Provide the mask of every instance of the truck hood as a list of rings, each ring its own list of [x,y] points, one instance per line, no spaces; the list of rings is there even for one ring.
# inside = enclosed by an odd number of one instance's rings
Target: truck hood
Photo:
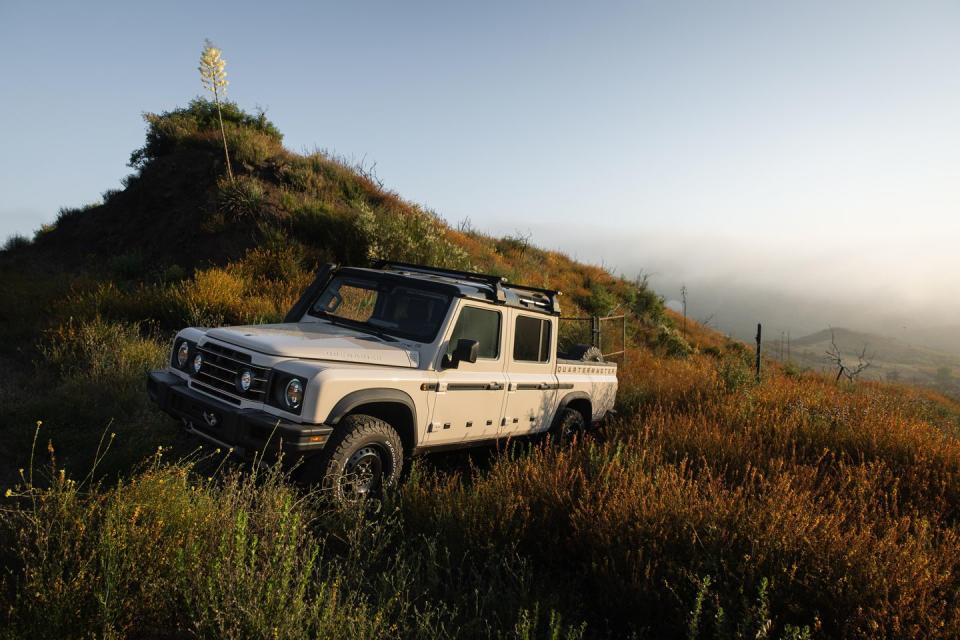
[[[378,337],[324,322],[309,322],[307,323],[239,326],[211,329],[205,334],[210,338],[269,355],[294,358],[315,359],[414,368],[419,365],[419,352],[409,345],[382,340]]]

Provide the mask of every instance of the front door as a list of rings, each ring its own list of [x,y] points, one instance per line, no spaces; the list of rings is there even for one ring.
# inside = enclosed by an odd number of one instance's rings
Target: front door
[[[513,322],[508,381],[508,390],[505,410],[500,435],[509,436],[542,432],[548,428],[556,407],[557,391],[556,365],[554,352],[556,336],[552,335],[552,321],[550,317],[515,313]]]
[[[427,428],[426,441],[431,445],[463,442],[496,438],[501,422],[508,378],[504,372],[503,335],[503,314],[499,309],[463,304],[459,310],[457,319],[447,339],[445,354],[442,361],[437,363],[438,372],[432,416]],[[459,363],[455,368],[450,365],[450,356],[459,339],[477,340],[479,344],[478,357],[475,363]]]

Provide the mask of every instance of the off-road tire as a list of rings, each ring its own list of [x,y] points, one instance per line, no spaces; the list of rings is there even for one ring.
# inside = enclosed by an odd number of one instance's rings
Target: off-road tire
[[[304,483],[316,486],[337,501],[355,501],[365,497],[380,497],[384,491],[398,484],[404,465],[404,451],[400,436],[387,422],[371,416],[356,414],[343,418],[321,454],[307,462],[301,479]],[[380,467],[373,470],[375,476],[367,487],[362,487],[364,477],[359,470],[352,472],[351,464],[357,465],[365,461],[376,467],[378,462]]]
[[[565,359],[587,362],[605,362],[601,350],[595,346],[584,344],[575,344],[564,355]]]
[[[575,437],[586,431],[586,422],[583,415],[575,409],[567,407],[559,411],[554,420],[548,432],[549,436],[554,442],[561,443],[566,443]]]

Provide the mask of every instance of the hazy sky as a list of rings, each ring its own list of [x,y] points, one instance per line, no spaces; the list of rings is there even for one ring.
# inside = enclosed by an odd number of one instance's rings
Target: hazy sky
[[[724,286],[757,292],[774,290],[838,301],[870,297],[885,312],[940,313],[947,323],[960,307],[950,296],[958,289],[960,221],[960,2],[608,2],[549,3],[493,2],[48,3],[0,1],[0,235],[29,234],[63,207],[92,202],[129,172],[125,162],[144,137],[141,113],[179,107],[200,92],[196,63],[206,36],[223,48],[231,83],[229,96],[247,108],[264,107],[292,150],[328,149],[372,163],[388,187],[455,222],[468,216],[477,228],[495,232],[534,231],[534,241],[633,273],[646,268],[670,298],[680,280],[696,288]]]

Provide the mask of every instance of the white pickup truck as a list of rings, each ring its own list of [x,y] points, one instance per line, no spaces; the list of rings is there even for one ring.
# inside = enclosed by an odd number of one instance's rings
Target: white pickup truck
[[[617,389],[617,365],[603,361],[596,350],[582,347],[564,357],[557,355],[559,307],[558,292],[512,284],[494,276],[391,262],[368,268],[325,266],[281,324],[183,329],[174,340],[169,367],[148,374],[149,396],[166,412],[182,421],[188,431],[210,442],[241,454],[303,460],[302,477],[332,490],[342,500],[377,492],[397,482],[406,459],[414,454],[551,431],[561,436],[596,423],[612,410]]]

